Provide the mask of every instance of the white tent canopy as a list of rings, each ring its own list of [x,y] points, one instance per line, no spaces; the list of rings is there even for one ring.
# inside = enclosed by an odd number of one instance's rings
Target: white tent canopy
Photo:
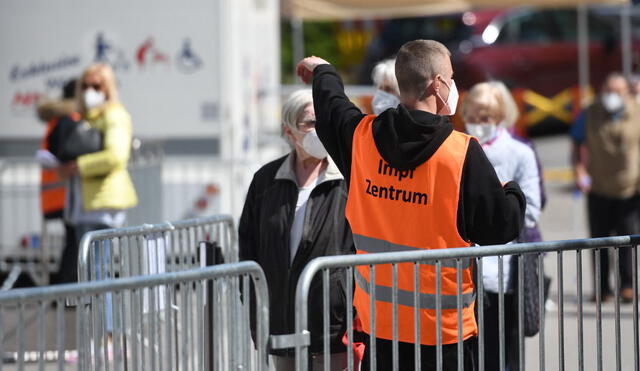
[[[630,3],[625,0],[530,0],[525,2],[517,0],[450,0],[446,1],[438,0],[325,0],[282,0],[282,13],[288,17],[306,20],[337,20],[360,19],[377,19],[419,16],[454,12],[467,10],[475,8],[499,7],[510,7],[526,5],[531,6],[542,6],[555,7],[585,5],[599,5],[606,4],[613,5]]]

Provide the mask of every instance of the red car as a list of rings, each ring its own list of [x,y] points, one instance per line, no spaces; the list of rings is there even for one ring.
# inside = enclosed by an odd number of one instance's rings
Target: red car
[[[380,33],[370,45],[360,76],[361,83],[369,83],[370,70],[377,61],[394,55],[404,42],[415,39],[434,39],[442,42],[451,50],[456,83],[462,90],[470,88],[473,84],[491,79],[502,80],[510,87],[526,89],[551,99],[559,93],[578,84],[577,12],[575,8],[557,9],[516,8],[500,10],[485,10],[421,18],[396,19],[386,22]],[[608,72],[622,70],[620,40],[620,27],[616,23],[617,19],[598,10],[590,10],[588,14],[590,83],[598,89]],[[566,129],[565,125],[559,126],[554,129]],[[633,50],[640,50],[635,44]],[[551,115],[555,119],[557,125],[558,117]],[[529,126],[538,123],[528,122]],[[550,129],[546,124],[545,131]]]

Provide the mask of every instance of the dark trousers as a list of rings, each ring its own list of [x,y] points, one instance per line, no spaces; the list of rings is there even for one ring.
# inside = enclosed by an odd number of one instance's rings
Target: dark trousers
[[[393,363],[392,341],[384,339],[376,338],[376,354],[377,370],[391,370]],[[415,369],[414,356],[414,344],[410,343],[398,342],[398,358],[399,370],[405,370],[409,371]],[[471,337],[463,342],[463,362],[465,371],[476,371],[477,347],[477,337]],[[457,371],[457,354],[458,344],[451,344],[443,345],[442,349],[443,371]],[[436,370],[436,346],[429,346],[423,345],[420,348],[421,360],[421,370]],[[362,371],[370,370],[370,355],[369,337],[367,336],[365,342],[365,350],[361,366]]]
[[[613,235],[624,235],[635,234],[639,232],[640,218],[640,194],[627,199],[615,199],[599,195],[591,192],[588,197],[588,204],[589,224],[591,233],[591,237],[607,237]],[[632,277],[631,248],[620,248],[620,257],[619,262],[621,285],[622,288],[632,287]],[[609,249],[600,249],[601,267],[601,274],[598,278],[601,286],[603,295],[611,294],[612,290],[609,281],[610,274],[609,253]],[[594,273],[595,271],[595,253],[594,255]]]
[[[55,284],[66,283],[73,283],[77,282],[77,270],[78,250],[77,237],[76,239],[75,229],[73,225],[65,223],[65,245],[62,254],[59,269],[52,277],[51,282]]]
[[[500,370],[499,343],[500,338],[499,333],[499,295],[494,293],[486,292],[484,303],[484,354],[485,370]],[[504,326],[504,332],[505,370],[510,371],[518,370],[519,359],[518,336],[518,309],[517,296],[512,294],[504,294],[504,313],[505,317]]]

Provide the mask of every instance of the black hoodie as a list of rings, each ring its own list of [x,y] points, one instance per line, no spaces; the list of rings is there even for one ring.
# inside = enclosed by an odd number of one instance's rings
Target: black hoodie
[[[509,182],[503,187],[479,143],[475,140],[470,140],[463,168],[457,220],[459,234],[467,241],[482,245],[507,243],[517,238],[523,226],[526,203],[524,195],[516,182]],[[373,134],[375,143],[380,154],[390,165],[400,170],[408,170],[426,162],[436,151],[454,129],[448,117],[417,110],[408,110],[400,104],[396,109],[389,109],[380,114],[373,122]],[[365,115],[345,95],[342,80],[330,64],[316,66],[313,76],[313,95],[316,118],[316,129],[319,137],[347,181],[350,182],[353,137],[357,126]]]

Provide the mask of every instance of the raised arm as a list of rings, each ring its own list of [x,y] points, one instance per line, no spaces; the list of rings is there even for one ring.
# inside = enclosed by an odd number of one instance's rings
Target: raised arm
[[[343,82],[333,66],[319,57],[309,57],[302,60],[297,67],[298,74],[304,82],[308,82],[312,77],[313,81],[313,96],[316,119],[316,130],[320,139],[337,166],[348,181],[350,173],[353,135],[358,124],[365,115],[353,104],[345,94]]]

